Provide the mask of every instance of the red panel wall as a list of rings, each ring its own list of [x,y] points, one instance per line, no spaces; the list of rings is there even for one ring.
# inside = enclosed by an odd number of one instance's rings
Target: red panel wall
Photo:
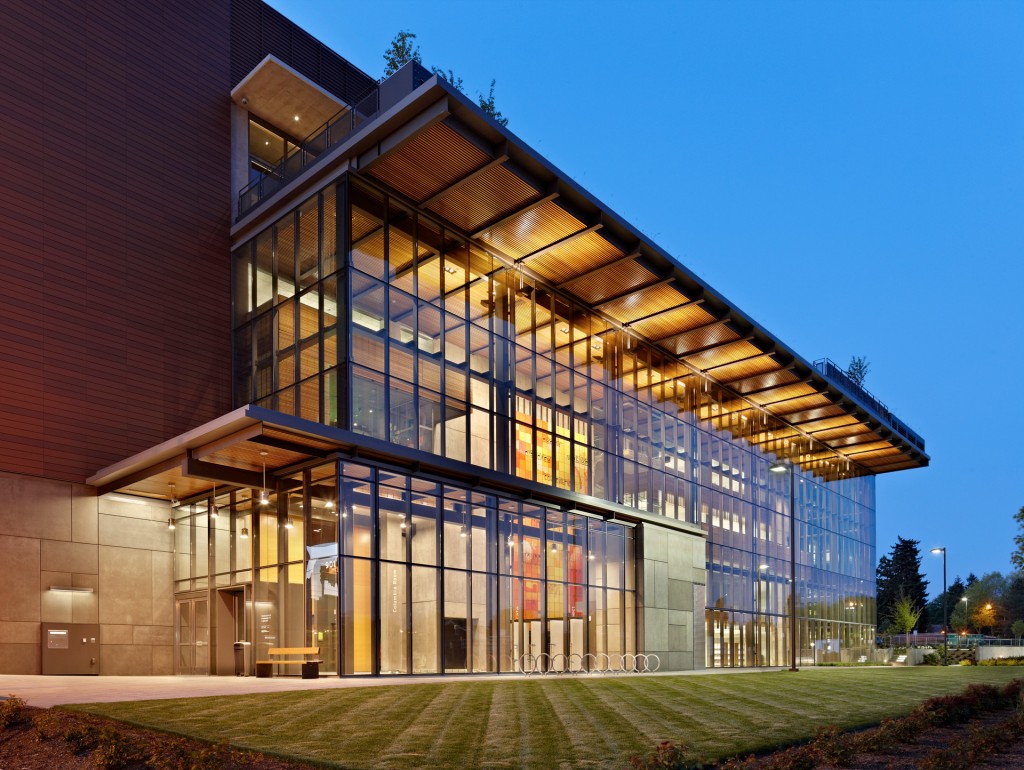
[[[229,228],[230,204],[229,0],[177,0],[173,3],[75,0],[0,1],[0,135],[4,144],[0,195],[0,470],[80,481],[101,468],[230,410]]]

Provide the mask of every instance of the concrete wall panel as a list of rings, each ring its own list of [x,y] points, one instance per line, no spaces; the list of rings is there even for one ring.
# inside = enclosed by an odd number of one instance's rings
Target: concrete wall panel
[[[8,535],[40,539],[71,540],[71,495],[70,484],[14,474],[0,474],[0,532]]]
[[[642,572],[641,591],[638,597],[641,607],[642,652],[657,654],[661,660],[661,670],[687,670],[704,667],[702,630],[703,624],[703,604],[694,604],[698,587],[702,598],[706,580],[705,561],[705,539],[701,536],[646,523],[641,526],[638,555]]]
[[[13,537],[0,534],[0,553],[3,557],[0,561],[0,586],[3,586],[4,600],[0,605],[0,621],[23,621],[40,622],[40,546],[38,540],[25,537]]]

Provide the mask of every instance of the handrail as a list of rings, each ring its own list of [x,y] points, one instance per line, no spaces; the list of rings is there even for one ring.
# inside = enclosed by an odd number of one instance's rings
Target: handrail
[[[813,362],[813,367],[828,378],[844,387],[862,402],[888,421],[897,432],[920,450],[925,452],[925,443],[923,438],[902,421],[896,417],[886,405],[869,391],[850,377],[847,372],[828,358],[822,358]]]
[[[346,107],[314,131],[275,167],[242,189],[238,199],[238,218],[244,216],[268,196],[302,173],[324,156],[328,150],[349,137],[360,127],[375,117],[379,109],[379,85],[375,85],[350,107]]]

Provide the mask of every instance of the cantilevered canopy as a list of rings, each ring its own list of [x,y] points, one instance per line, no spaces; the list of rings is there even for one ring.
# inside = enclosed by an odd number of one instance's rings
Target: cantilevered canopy
[[[873,474],[928,465],[923,440],[868,396],[819,371],[602,204],[445,83],[433,78],[416,92],[424,105],[424,114],[387,129],[391,135],[358,158],[358,174],[436,216],[502,259],[558,288],[630,332],[641,337],[736,394],[735,409],[763,411],[788,423],[790,436],[810,436]],[[444,90],[448,108],[437,110],[438,90]]]
[[[291,479],[305,467],[318,466],[336,459],[370,462],[444,482],[454,481],[484,492],[502,494],[552,507],[636,522],[649,521],[704,537],[699,526],[597,498],[438,456],[431,456],[378,439],[249,404],[190,431],[101,470],[86,481],[102,494],[114,492],[165,500],[177,499],[183,503],[209,496],[216,487],[217,494],[238,490],[279,489],[278,479]]]

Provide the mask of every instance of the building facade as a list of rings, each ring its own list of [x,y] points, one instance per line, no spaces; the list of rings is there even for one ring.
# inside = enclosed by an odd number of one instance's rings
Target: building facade
[[[105,171],[95,189],[65,191],[65,177],[5,186],[2,269],[19,294],[3,343],[15,359],[0,406],[7,427],[0,436],[0,571],[14,598],[0,613],[0,666],[23,673],[45,669],[40,639],[55,623],[95,624],[99,653],[89,673],[233,674],[233,642],[250,641],[256,660],[275,647],[319,646],[322,674],[355,675],[800,665],[865,650],[874,643],[874,475],[927,465],[923,440],[828,361],[807,363],[439,78],[412,63],[379,84],[257,0],[226,1],[176,12],[173,25],[156,36],[153,19],[123,9],[107,19],[56,8],[15,14],[22,39],[55,40],[82,22],[89,94],[114,81],[122,101],[82,107],[97,132],[61,131],[76,119],[48,106],[67,153],[98,152]],[[144,96],[147,66],[176,74],[156,114],[124,93]],[[72,81],[72,65],[41,49],[22,76]],[[69,215],[54,229],[25,217],[59,193]],[[160,194],[161,217],[130,194],[142,184]],[[191,134],[190,162],[167,162],[185,143],[178,131]],[[137,38],[144,27],[159,44],[150,50]]]

